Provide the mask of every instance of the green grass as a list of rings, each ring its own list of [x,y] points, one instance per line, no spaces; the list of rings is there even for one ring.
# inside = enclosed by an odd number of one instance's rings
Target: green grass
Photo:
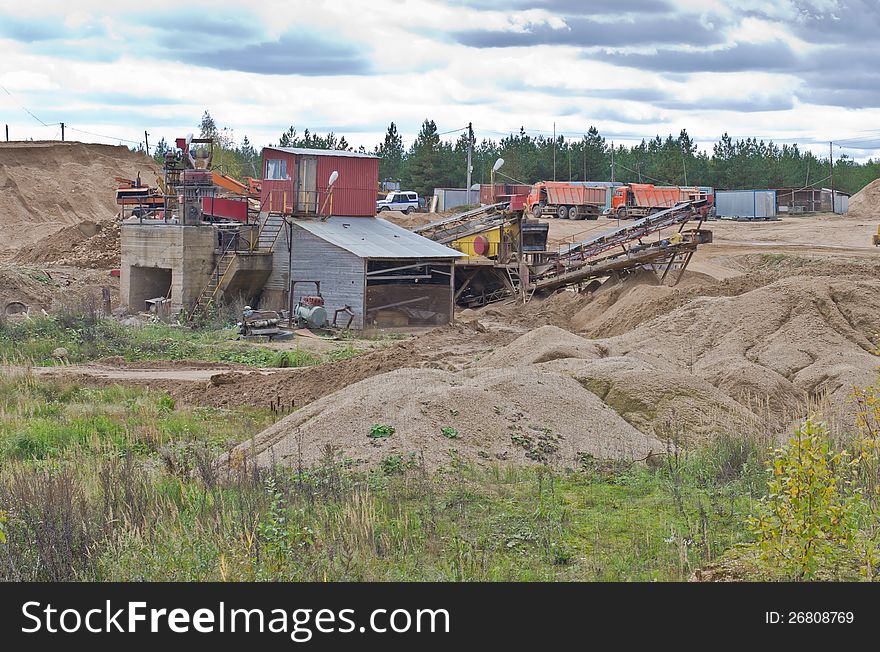
[[[731,442],[668,458],[656,467],[600,464],[586,456],[578,469],[560,470],[538,465],[525,468],[497,465],[478,470],[454,458],[440,471],[426,471],[416,457],[389,456],[372,472],[352,471],[344,457],[329,457],[299,476],[295,470],[238,468],[229,476],[218,476],[210,462],[220,452],[260,431],[275,418],[265,410],[180,407],[167,396],[139,389],[116,387],[96,389],[40,381],[29,375],[0,376],[0,510],[8,511],[6,554],[0,556],[0,579],[85,580],[680,580],[749,536],[741,524],[763,492],[765,478],[755,448]]]
[[[138,326],[124,326],[114,320],[104,319],[88,319],[80,315],[63,315],[20,321],[0,321],[0,361],[12,364],[54,365],[60,362],[51,355],[55,349],[61,347],[68,351],[68,362],[76,363],[117,356],[131,362],[155,360],[196,360],[242,364],[258,367],[287,367],[316,365],[327,360],[341,360],[363,352],[350,344],[336,348],[324,356],[297,349],[281,352],[256,344],[236,341],[237,329],[233,327],[223,328],[195,329],[157,323]]]

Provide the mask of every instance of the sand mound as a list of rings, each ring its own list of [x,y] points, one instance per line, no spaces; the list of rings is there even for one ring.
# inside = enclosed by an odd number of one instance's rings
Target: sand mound
[[[848,217],[868,217],[872,218],[880,216],[880,179],[876,179],[868,184],[849,199],[847,214]]]
[[[607,354],[607,350],[596,343],[552,325],[547,325],[526,333],[505,347],[498,349],[479,361],[479,366],[500,368],[509,367],[518,367],[568,358],[578,358],[593,359]]]
[[[489,464],[500,460],[522,463],[552,463],[577,466],[583,454],[599,459],[644,459],[649,453],[665,451],[663,444],[638,432],[571,377],[532,369],[524,370],[476,369],[453,373],[437,370],[402,369],[365,380],[318,400],[262,432],[255,438],[253,450],[249,441],[222,458],[220,464],[233,464],[252,453],[259,465],[313,463],[320,459],[328,447],[358,463],[373,465],[390,456],[399,456],[404,460],[421,458],[430,469],[445,465],[457,454],[476,464]],[[396,431],[386,439],[369,438],[371,424],[391,425]],[[455,428],[456,437],[443,436],[442,428]]]
[[[111,219],[103,222],[83,222],[65,227],[34,244],[23,246],[13,258],[14,261],[24,263],[40,263],[96,269],[105,269],[118,266],[120,262],[120,231],[119,224]]]
[[[619,337],[603,340],[613,355],[633,356],[658,365],[675,366],[703,379],[743,405],[750,406],[763,400],[774,412],[784,416],[804,411],[806,403],[825,401],[834,411],[825,417],[851,424],[852,405],[847,402],[853,385],[866,385],[876,381],[877,361],[872,342],[880,316],[880,281],[825,277],[789,277],[741,295],[730,297],[700,297]]]
[[[66,226],[86,221],[102,221],[112,218],[117,212],[115,201],[116,176],[134,179],[140,172],[143,182],[152,183],[159,170],[153,160],[126,147],[68,142],[14,142],[0,144],[0,227],[5,235],[0,248],[10,250],[39,241]]]
[[[382,211],[378,216],[406,229],[411,230],[428,223],[439,218],[438,214],[415,212],[408,215],[399,211]]]
[[[624,283],[586,299],[574,317],[591,312],[593,323],[607,322],[603,328],[611,331],[611,321],[618,320],[627,333],[592,341],[551,325],[530,331],[477,363],[485,367],[532,367],[575,377],[642,432],[661,436],[673,423],[692,440],[752,427],[757,413],[772,412],[780,425],[804,413],[808,405],[825,404],[832,412],[824,417],[851,424],[853,406],[848,401],[853,385],[866,385],[875,381],[878,363],[872,342],[880,317],[880,281],[830,277],[792,276],[746,291],[748,279],[736,278],[715,283],[710,290],[718,296],[693,296],[685,289],[660,288]],[[576,309],[579,295],[569,293],[573,298],[565,298],[568,310]],[[626,320],[640,306],[646,306],[646,314]]]

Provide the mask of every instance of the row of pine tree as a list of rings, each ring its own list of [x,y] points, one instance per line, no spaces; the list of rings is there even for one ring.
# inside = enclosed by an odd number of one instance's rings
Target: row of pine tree
[[[488,183],[490,169],[498,158],[505,159],[496,181],[530,183],[541,180],[609,180],[663,184],[709,186],[721,189],[747,189],[814,186],[829,187],[831,171],[828,157],[820,158],[796,145],[782,144],[749,138],[735,140],[725,133],[709,153],[700,150],[684,128],[677,136],[655,137],[633,146],[611,145],[592,125],[580,139],[529,134],[524,130],[496,139],[484,138],[473,143],[472,183]],[[469,132],[462,130],[454,141],[443,139],[434,120],[426,119],[417,136],[407,147],[395,123],[389,125],[383,141],[370,150],[362,146],[356,151],[376,153],[380,158],[379,180],[400,180],[404,188],[429,196],[436,187],[465,187]],[[260,154],[246,136],[237,144],[230,129],[218,127],[207,110],[199,124],[201,137],[214,137],[219,145],[213,164],[234,177],[260,176],[261,165]],[[834,160],[834,184],[836,189],[853,194],[880,175],[880,161],[856,162],[844,154]],[[292,126],[279,137],[278,146],[354,150],[344,137],[331,133],[320,135],[305,129],[301,134]],[[153,155],[160,162],[169,146],[163,139],[156,145]]]

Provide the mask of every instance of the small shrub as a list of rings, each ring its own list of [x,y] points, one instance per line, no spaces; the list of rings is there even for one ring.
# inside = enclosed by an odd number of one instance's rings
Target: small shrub
[[[455,439],[459,438],[459,434],[458,430],[453,427],[447,426],[441,428],[441,434],[445,437],[451,439]]]
[[[395,432],[395,427],[385,424],[372,424],[368,437],[375,439],[388,438]]]
[[[756,537],[753,548],[770,571],[780,571],[790,579],[803,580],[815,579],[819,570],[839,569],[854,550],[858,532],[858,515],[863,499],[860,492],[843,479],[850,456],[844,451],[835,453],[831,447],[829,432],[823,424],[807,419],[790,439],[787,445],[777,450],[769,465],[771,478],[768,484],[769,494],[758,503],[757,514],[748,519],[749,528]]]

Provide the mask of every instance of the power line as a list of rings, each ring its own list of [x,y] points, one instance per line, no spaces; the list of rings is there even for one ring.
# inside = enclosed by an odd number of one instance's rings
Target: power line
[[[72,127],[68,124],[66,128],[77,132],[97,137],[104,138],[110,140],[115,140],[132,144],[139,145],[143,143],[143,141],[137,141],[100,134],[95,133],[79,129]]]
[[[0,84],[0,86],[13,101],[23,110],[43,126],[47,127],[60,125],[60,123],[55,123],[47,124],[18,101],[16,97],[4,86]]]

